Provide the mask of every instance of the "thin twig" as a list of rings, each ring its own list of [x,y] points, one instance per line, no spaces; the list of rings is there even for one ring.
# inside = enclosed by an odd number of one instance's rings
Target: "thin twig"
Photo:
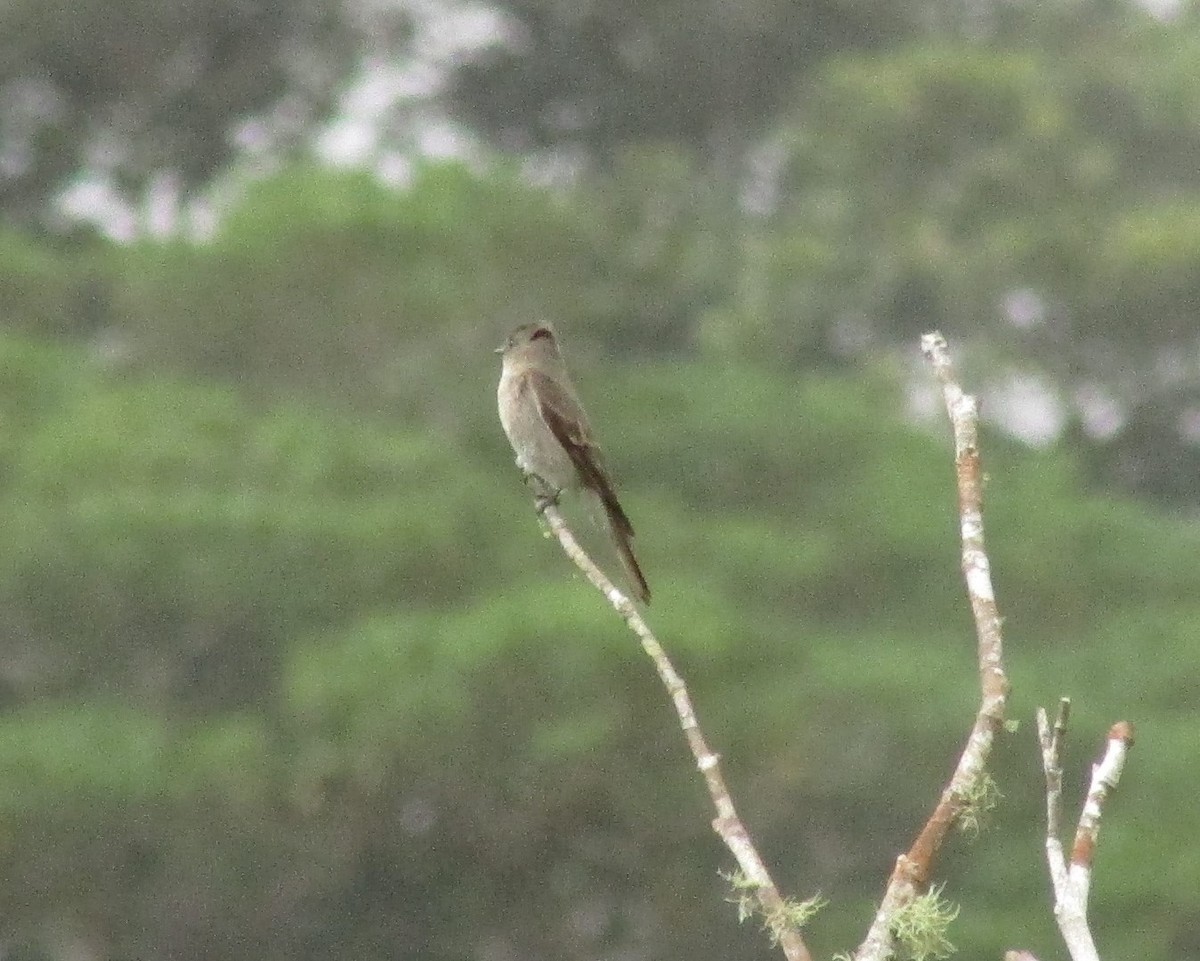
[[[1037,709],[1037,720],[1047,792],[1047,827],[1046,848],[1048,865],[1055,896],[1055,916],[1072,961],[1098,961],[1098,954],[1089,928],[1087,913],[1092,864],[1104,804],[1111,791],[1117,786],[1129,748],[1134,736],[1132,725],[1124,721],[1113,724],[1108,734],[1105,753],[1101,761],[1093,766],[1090,785],[1077,827],[1069,864],[1066,860],[1060,834],[1062,781],[1060,750],[1069,715],[1070,700],[1063,697],[1053,730],[1044,709]]]
[[[1060,832],[1062,804],[1062,774],[1060,758],[1061,745],[1065,737],[1071,705],[1070,698],[1061,698],[1057,718],[1052,729],[1044,709],[1039,708],[1036,715],[1046,786],[1047,838],[1046,843],[1050,874],[1055,891],[1065,890],[1066,880],[1066,870]]]
[[[976,627],[981,704],[963,752],[933,812],[907,853],[899,856],[871,928],[855,955],[856,961],[880,961],[896,953],[894,926],[898,913],[913,902],[929,885],[935,856],[970,797],[978,797],[986,782],[986,764],[996,735],[1003,727],[1009,684],[1004,668],[1001,624],[991,580],[989,562],[985,551],[982,506],[984,481],[978,445],[978,410],[975,398],[962,390],[951,362],[946,341],[939,332],[923,335],[920,348],[941,384],[946,408],[953,429],[961,537],[962,569]]]
[[[541,513],[567,555],[602,594],[640,640],[670,697],[697,766],[703,776],[717,815],[711,824],[735,858],[759,905],[773,938],[777,941],[789,961],[812,961],[798,927],[788,920],[788,902],[782,897],[737,813],[719,766],[719,756],[710,749],[704,737],[685,684],[638,610],[583,550],[557,508],[551,503],[541,502]]]

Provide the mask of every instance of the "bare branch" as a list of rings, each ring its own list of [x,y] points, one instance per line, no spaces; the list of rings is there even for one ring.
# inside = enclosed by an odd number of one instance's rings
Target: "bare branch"
[[[1092,778],[1076,831],[1069,865],[1066,860],[1060,834],[1062,779],[1060,749],[1069,716],[1070,700],[1063,697],[1055,725],[1051,730],[1046,712],[1041,708],[1036,714],[1047,788],[1047,830],[1046,847],[1049,870],[1055,895],[1055,915],[1072,961],[1098,961],[1098,954],[1088,925],[1087,912],[1092,862],[1104,803],[1119,781],[1128,749],[1133,743],[1133,726],[1123,721],[1113,725],[1108,734],[1106,750],[1102,760],[1092,768]]]
[[[898,858],[880,907],[865,940],[855,954],[855,961],[880,961],[896,953],[895,923],[898,914],[928,887],[936,854],[970,798],[979,796],[986,783],[986,765],[996,735],[1003,727],[1009,684],[1004,668],[1001,624],[990,576],[990,566],[985,550],[982,511],[984,480],[978,446],[978,410],[975,398],[962,390],[950,359],[946,341],[939,332],[922,336],[921,349],[941,384],[945,404],[953,430],[961,536],[962,568],[976,628],[981,704],[961,757],[933,812],[907,853]]]
[[[717,815],[711,824],[736,859],[742,876],[740,884],[757,902],[768,930],[789,961],[812,961],[795,919],[805,916],[804,906],[786,900],[779,892],[737,812],[719,766],[719,756],[710,749],[704,737],[685,684],[638,610],[583,550],[554,504],[543,501],[538,504],[542,514],[567,555],[602,594],[640,640],[670,697],[697,766],[703,776]]]

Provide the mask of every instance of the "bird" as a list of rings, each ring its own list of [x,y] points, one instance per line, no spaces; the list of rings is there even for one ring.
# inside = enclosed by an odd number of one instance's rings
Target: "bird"
[[[612,481],[604,465],[587,417],[570,378],[553,325],[546,323],[526,323],[515,328],[497,351],[502,357],[502,370],[497,392],[499,417],[523,474],[540,482],[546,490],[541,493],[547,503],[555,502],[562,491],[584,489],[597,497],[606,514],[609,531],[638,600],[649,604],[650,590],[632,547],[634,528],[617,497]]]

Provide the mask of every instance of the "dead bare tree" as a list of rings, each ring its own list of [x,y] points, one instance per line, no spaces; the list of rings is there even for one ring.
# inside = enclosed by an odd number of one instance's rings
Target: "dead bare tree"
[[[983,515],[984,478],[978,440],[978,403],[961,388],[944,336],[936,332],[922,336],[921,348],[938,381],[953,432],[961,540],[961,564],[976,631],[980,704],[958,760],[931,813],[908,850],[898,857],[876,915],[852,961],[887,961],[903,946],[909,953],[936,955],[949,947],[943,933],[957,911],[944,903],[932,878],[936,856],[952,827],[978,815],[997,793],[986,768],[996,736],[1003,730],[1010,684],[1004,667],[1002,627],[985,547]],[[638,638],[665,687],[716,812],[712,826],[733,855],[740,869],[731,879],[743,915],[756,913],[788,961],[812,961],[800,929],[821,906],[820,897],[798,902],[782,896],[738,814],[720,768],[720,758],[707,744],[686,686],[639,610],[583,550],[540,478],[528,477],[538,494],[537,509],[564,550]],[[1099,961],[1085,915],[1092,860],[1104,801],[1118,781],[1134,731],[1123,721],[1111,728],[1104,757],[1093,769],[1092,783],[1079,822],[1068,866],[1059,837],[1062,780],[1058,751],[1066,729],[1069,701],[1063,699],[1055,727],[1050,727],[1043,709],[1038,711],[1038,724],[1047,788],[1047,853],[1055,894],[1055,915],[1073,961]],[[1008,951],[1005,961],[1037,961],[1027,950]]]

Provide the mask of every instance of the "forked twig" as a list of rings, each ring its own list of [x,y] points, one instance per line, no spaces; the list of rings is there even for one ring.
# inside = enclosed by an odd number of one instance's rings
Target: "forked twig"
[[[855,961],[883,961],[896,952],[895,927],[898,915],[925,891],[931,878],[934,859],[952,826],[972,799],[982,795],[987,784],[986,766],[996,734],[1002,729],[1009,686],[1004,669],[1001,624],[991,580],[989,562],[985,551],[982,509],[984,481],[978,445],[978,408],[975,398],[962,390],[950,359],[946,339],[938,332],[923,335],[920,348],[941,384],[945,404],[953,430],[961,535],[962,569],[976,628],[981,702],[964,750],[932,813],[907,853],[899,856],[868,935],[855,954]]]
[[[1037,709],[1037,722],[1046,784],[1047,806],[1046,852],[1055,898],[1054,914],[1072,961],[1098,961],[1098,954],[1088,925],[1087,912],[1092,864],[1104,803],[1112,790],[1117,786],[1134,733],[1132,725],[1122,720],[1109,729],[1105,753],[1101,761],[1093,765],[1090,785],[1077,826],[1069,864],[1066,860],[1061,839],[1062,777],[1060,753],[1069,715],[1070,699],[1062,698],[1053,728],[1044,709]]]

